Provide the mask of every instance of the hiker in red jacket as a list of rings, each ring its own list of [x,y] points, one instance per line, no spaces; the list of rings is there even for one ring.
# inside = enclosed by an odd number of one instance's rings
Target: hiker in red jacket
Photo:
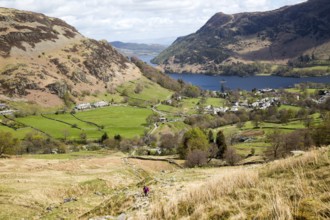
[[[148,196],[149,190],[150,189],[146,186],[144,186],[143,189],[144,195],[147,196]]]

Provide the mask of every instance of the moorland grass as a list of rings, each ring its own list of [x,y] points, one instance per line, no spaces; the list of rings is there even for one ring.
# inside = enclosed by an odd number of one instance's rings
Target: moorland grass
[[[244,219],[328,219],[330,216],[329,212],[330,202],[329,192],[330,180],[328,149],[311,151],[299,157],[286,159],[274,162],[256,169],[237,169],[210,180],[201,185],[197,185],[189,190],[181,196],[173,196],[168,199],[154,202],[150,209],[149,214],[143,219]]]

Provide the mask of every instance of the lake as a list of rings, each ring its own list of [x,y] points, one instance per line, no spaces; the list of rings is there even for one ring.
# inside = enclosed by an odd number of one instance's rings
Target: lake
[[[153,65],[150,61],[157,55],[140,55],[138,56],[139,58],[140,59],[148,64],[152,66],[156,66],[154,63]]]
[[[265,88],[271,88],[275,89],[292,87],[296,84],[305,82],[326,83],[330,84],[330,76],[312,77],[296,78],[290,77],[268,76],[253,76],[249,77],[227,76],[212,76],[200,74],[167,74],[175,79],[181,79],[186,82],[200,87],[206,90],[220,90],[221,86],[221,81],[225,81],[225,87],[231,89],[236,89],[251,90],[254,88],[260,89]]]

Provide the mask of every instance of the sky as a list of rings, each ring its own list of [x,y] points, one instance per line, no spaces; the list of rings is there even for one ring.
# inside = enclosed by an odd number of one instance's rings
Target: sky
[[[0,7],[5,7],[31,11],[42,13],[48,16],[60,18],[77,28],[78,31],[87,37],[100,40],[148,43],[159,43],[168,44],[173,40],[180,36],[184,36],[195,32],[206,23],[208,19],[218,12],[223,12],[229,14],[244,12],[261,11],[272,10],[287,5],[291,5],[303,2],[306,0],[55,0],[0,0]]]

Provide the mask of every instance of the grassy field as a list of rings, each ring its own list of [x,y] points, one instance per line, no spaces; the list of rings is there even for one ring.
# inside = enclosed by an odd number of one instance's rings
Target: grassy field
[[[287,88],[289,89],[285,89],[285,91],[293,93],[299,93],[297,94],[301,93],[299,94],[303,93],[303,91],[297,88]],[[306,89],[307,93],[309,94],[313,94],[318,90],[316,89]]]
[[[166,105],[160,104],[162,105],[158,105],[157,108],[158,110],[163,111],[167,113],[169,113],[176,114],[180,112],[180,108],[177,108],[172,106]]]
[[[161,101],[169,99],[173,93],[173,92],[170,91],[151,81],[146,79],[145,77],[141,77],[140,79],[133,81],[128,82],[122,85],[118,88],[118,91],[122,93],[125,89],[129,97],[143,100],[148,101],[152,101],[156,103],[159,101]],[[142,89],[142,91],[138,93],[134,91],[137,85],[141,85]]]
[[[306,128],[301,120],[297,120],[285,124],[271,123],[262,122],[257,129],[252,121],[246,122],[241,129],[238,128],[234,125],[224,126],[213,130],[214,133],[216,133],[220,130],[222,130],[227,140],[229,140],[233,137],[237,136],[253,138],[250,141],[242,143],[234,143],[232,147],[236,149],[238,154],[244,157],[250,153],[252,148],[254,148],[257,155],[262,155],[266,151],[269,144],[266,139],[267,135],[273,132],[277,129],[284,133],[288,133],[298,129]],[[317,115],[314,117],[317,118]]]
[[[226,100],[221,98],[207,98],[206,103],[206,105],[211,105],[215,107],[223,107],[224,105]]]
[[[279,110],[286,109],[287,110],[291,110],[298,111],[302,108],[296,106],[288,105],[281,105],[278,109]]]
[[[46,133],[55,138],[64,138],[65,135],[69,139],[73,139],[77,137],[78,137],[81,132],[81,130],[72,128],[71,126],[63,123],[47,119],[41,116],[27,116],[29,117],[18,118],[15,120],[26,125],[40,130]]]
[[[141,135],[143,134],[146,127],[146,118],[153,112],[149,109],[126,106],[109,106],[111,107],[102,108],[86,111],[76,113],[75,115],[78,119],[69,114],[47,114],[45,118],[40,115],[36,116],[31,116],[15,119],[19,122],[40,130],[50,135],[55,138],[63,138],[67,135],[67,139],[79,139],[81,133],[84,132],[87,134],[87,138],[92,140],[99,139],[104,132],[107,132],[110,137],[119,134],[124,137],[128,137],[129,138]],[[22,132],[18,131],[13,131],[11,132],[21,138],[22,138],[27,131]],[[5,126],[0,126],[0,130],[8,130]],[[59,121],[51,120],[52,119],[60,120]],[[87,122],[95,123],[95,125]],[[27,129],[31,131],[32,129]],[[84,121],[77,120],[79,119]]]
[[[83,120],[95,123],[99,125],[104,126],[103,130],[107,132],[110,137],[114,135],[119,134],[125,137],[132,137],[141,135],[144,131],[146,126],[146,118],[153,112],[149,109],[141,108],[125,106],[112,106],[114,107],[101,108],[90,111],[80,112],[76,113],[76,117]]]
[[[204,168],[180,169],[166,162],[130,159],[122,153],[109,151],[91,152],[78,152],[65,155],[32,155],[8,159],[0,160],[0,219],[88,219],[100,216],[112,216],[117,217],[124,212],[128,219],[138,220],[157,219],[248,219],[252,218],[267,219],[328,219],[330,203],[329,190],[330,182],[329,163],[329,147],[306,153],[299,157],[284,159],[260,166]],[[142,196],[142,188],[145,183],[151,189],[149,197]]]
[[[19,139],[21,139],[25,137],[25,135],[34,131],[35,131],[34,129],[30,128],[23,128],[16,130],[13,129],[2,125],[0,125],[0,131],[4,132],[8,132],[12,134],[15,137]]]

